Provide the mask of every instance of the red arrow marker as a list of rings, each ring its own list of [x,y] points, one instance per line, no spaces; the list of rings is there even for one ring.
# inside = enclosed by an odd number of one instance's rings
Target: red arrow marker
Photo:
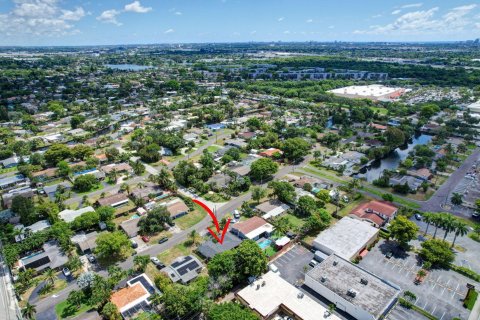
[[[229,218],[226,223],[223,230],[221,230],[217,219],[215,215],[209,207],[202,202],[198,200],[194,199],[191,200],[201,206],[204,210],[208,212],[214,223],[216,228],[216,233],[210,229],[210,227],[207,228],[211,235],[221,244],[222,244],[229,225],[231,219]]]

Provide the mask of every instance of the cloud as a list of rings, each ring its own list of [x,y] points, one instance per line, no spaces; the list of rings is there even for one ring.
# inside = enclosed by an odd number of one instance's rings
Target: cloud
[[[279,22],[280,22],[284,20],[286,18],[283,17],[281,17],[276,20]]]
[[[182,12],[178,11],[177,11],[173,14],[178,15],[182,15]]]
[[[411,3],[413,4],[408,4],[401,6],[402,9],[413,8],[420,7],[424,4],[422,3]]]
[[[398,10],[394,10],[391,14],[393,15],[397,15],[402,12],[401,11],[401,10],[397,9]]]
[[[426,10],[420,10],[406,13],[400,16],[394,22],[384,25],[373,25],[367,30],[357,30],[353,32],[356,34],[384,34],[401,33],[406,34],[435,33],[448,33],[465,30],[466,26],[473,25],[475,21],[468,15],[478,6],[475,4],[454,7],[438,18],[435,17],[440,8],[436,7]]]
[[[96,18],[99,21],[106,23],[109,23],[119,26],[123,25],[117,19],[117,17],[121,12],[117,10],[113,9],[109,10],[103,11],[101,15]]]
[[[71,22],[78,21],[85,16],[85,10],[81,7],[77,7],[73,10],[63,8],[59,0],[13,0],[13,8],[8,12],[4,13],[0,13],[0,34],[5,37],[25,35],[46,36],[60,36],[74,34],[79,32]]]
[[[257,32],[258,31],[254,30],[249,33],[252,35],[253,35],[257,33]]]
[[[175,31],[175,30],[171,28],[166,30],[165,29],[164,34],[168,34],[176,32]]]
[[[329,28],[327,29],[333,29],[336,27],[332,25],[331,25],[327,27]]]
[[[282,33],[286,34],[290,34],[292,33],[288,30],[287,30]]]
[[[313,21],[313,19],[310,19],[306,20],[306,23],[312,23]]]
[[[124,11],[129,12],[142,13],[146,13],[152,10],[152,8],[150,7],[142,7],[140,1],[135,1],[131,3],[124,6]]]
[[[382,14],[375,14],[377,15],[373,15],[372,18],[378,18],[382,17]]]

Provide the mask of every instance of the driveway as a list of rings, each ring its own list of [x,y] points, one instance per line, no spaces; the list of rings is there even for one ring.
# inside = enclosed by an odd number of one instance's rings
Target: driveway
[[[394,283],[400,286],[403,291],[412,291],[417,297],[414,304],[432,314],[440,320],[449,320],[459,316],[462,319],[468,319],[469,311],[463,307],[462,300],[465,296],[467,291],[466,283],[471,283],[478,287],[478,284],[467,278],[455,272],[441,269],[431,270],[423,283],[419,285],[414,285],[414,280],[418,271],[421,267],[422,263],[415,253],[395,250],[393,242],[387,242],[382,240],[362,259],[359,265],[369,271],[386,280]],[[394,256],[389,259],[385,258],[385,253],[389,251],[394,251]]]

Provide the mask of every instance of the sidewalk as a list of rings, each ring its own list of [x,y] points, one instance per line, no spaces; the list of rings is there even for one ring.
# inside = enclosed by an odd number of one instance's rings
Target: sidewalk
[[[477,300],[472,310],[468,319],[469,320],[480,320],[480,298],[477,298]]]

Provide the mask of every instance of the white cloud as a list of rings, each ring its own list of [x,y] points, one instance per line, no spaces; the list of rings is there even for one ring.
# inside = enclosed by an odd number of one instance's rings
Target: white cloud
[[[435,33],[448,33],[465,30],[466,26],[473,25],[475,21],[468,15],[478,6],[475,4],[454,7],[448,11],[439,18],[434,17],[440,9],[436,7],[426,10],[420,10],[406,13],[400,16],[394,21],[386,25],[373,25],[367,30],[357,30],[353,32],[356,34],[381,34],[402,33],[406,34]]]
[[[313,21],[313,19],[310,19],[306,20],[306,23],[312,23]]]
[[[143,7],[140,2],[141,1],[135,1],[131,3],[124,6],[124,11],[129,12],[142,13],[146,13],[152,10],[152,8],[150,7]]]
[[[424,4],[422,3],[411,3],[413,4],[408,4],[401,6],[402,9],[413,8],[420,7]]]
[[[290,34],[292,33],[288,30],[287,30],[282,33],[286,34]]]
[[[331,25],[327,27],[329,28],[327,29],[333,29],[336,27],[332,25]]]
[[[62,14],[61,18],[65,20],[76,21],[77,21],[84,17],[85,16],[85,12],[83,8],[81,7],[77,7],[74,11],[70,10],[62,10]]]
[[[103,11],[101,15],[96,18],[98,20],[105,23],[111,23],[119,26],[123,25],[117,19],[117,17],[121,12],[114,9],[109,10]]]
[[[276,20],[280,22],[282,21],[286,18],[283,17],[281,17]]]
[[[177,11],[173,14],[178,15],[182,15],[182,12],[178,11]]]
[[[82,7],[78,7],[73,10],[63,8],[59,0],[13,0],[13,7],[11,11],[4,13],[0,13],[0,34],[5,37],[25,35],[46,36],[60,36],[74,34],[79,32],[72,23],[72,21],[77,21],[85,16],[85,12]]]
[[[257,33],[257,32],[258,31],[254,30],[249,33],[252,35],[253,35]]]
[[[375,14],[377,15],[373,15],[372,18],[378,18],[382,17],[382,14]]]
[[[175,30],[170,28],[170,29],[165,30],[164,33],[164,34],[168,34],[176,32],[175,31]]]
[[[401,10],[397,9],[398,10],[394,10],[391,14],[393,15],[397,15],[402,12],[401,11]]]

